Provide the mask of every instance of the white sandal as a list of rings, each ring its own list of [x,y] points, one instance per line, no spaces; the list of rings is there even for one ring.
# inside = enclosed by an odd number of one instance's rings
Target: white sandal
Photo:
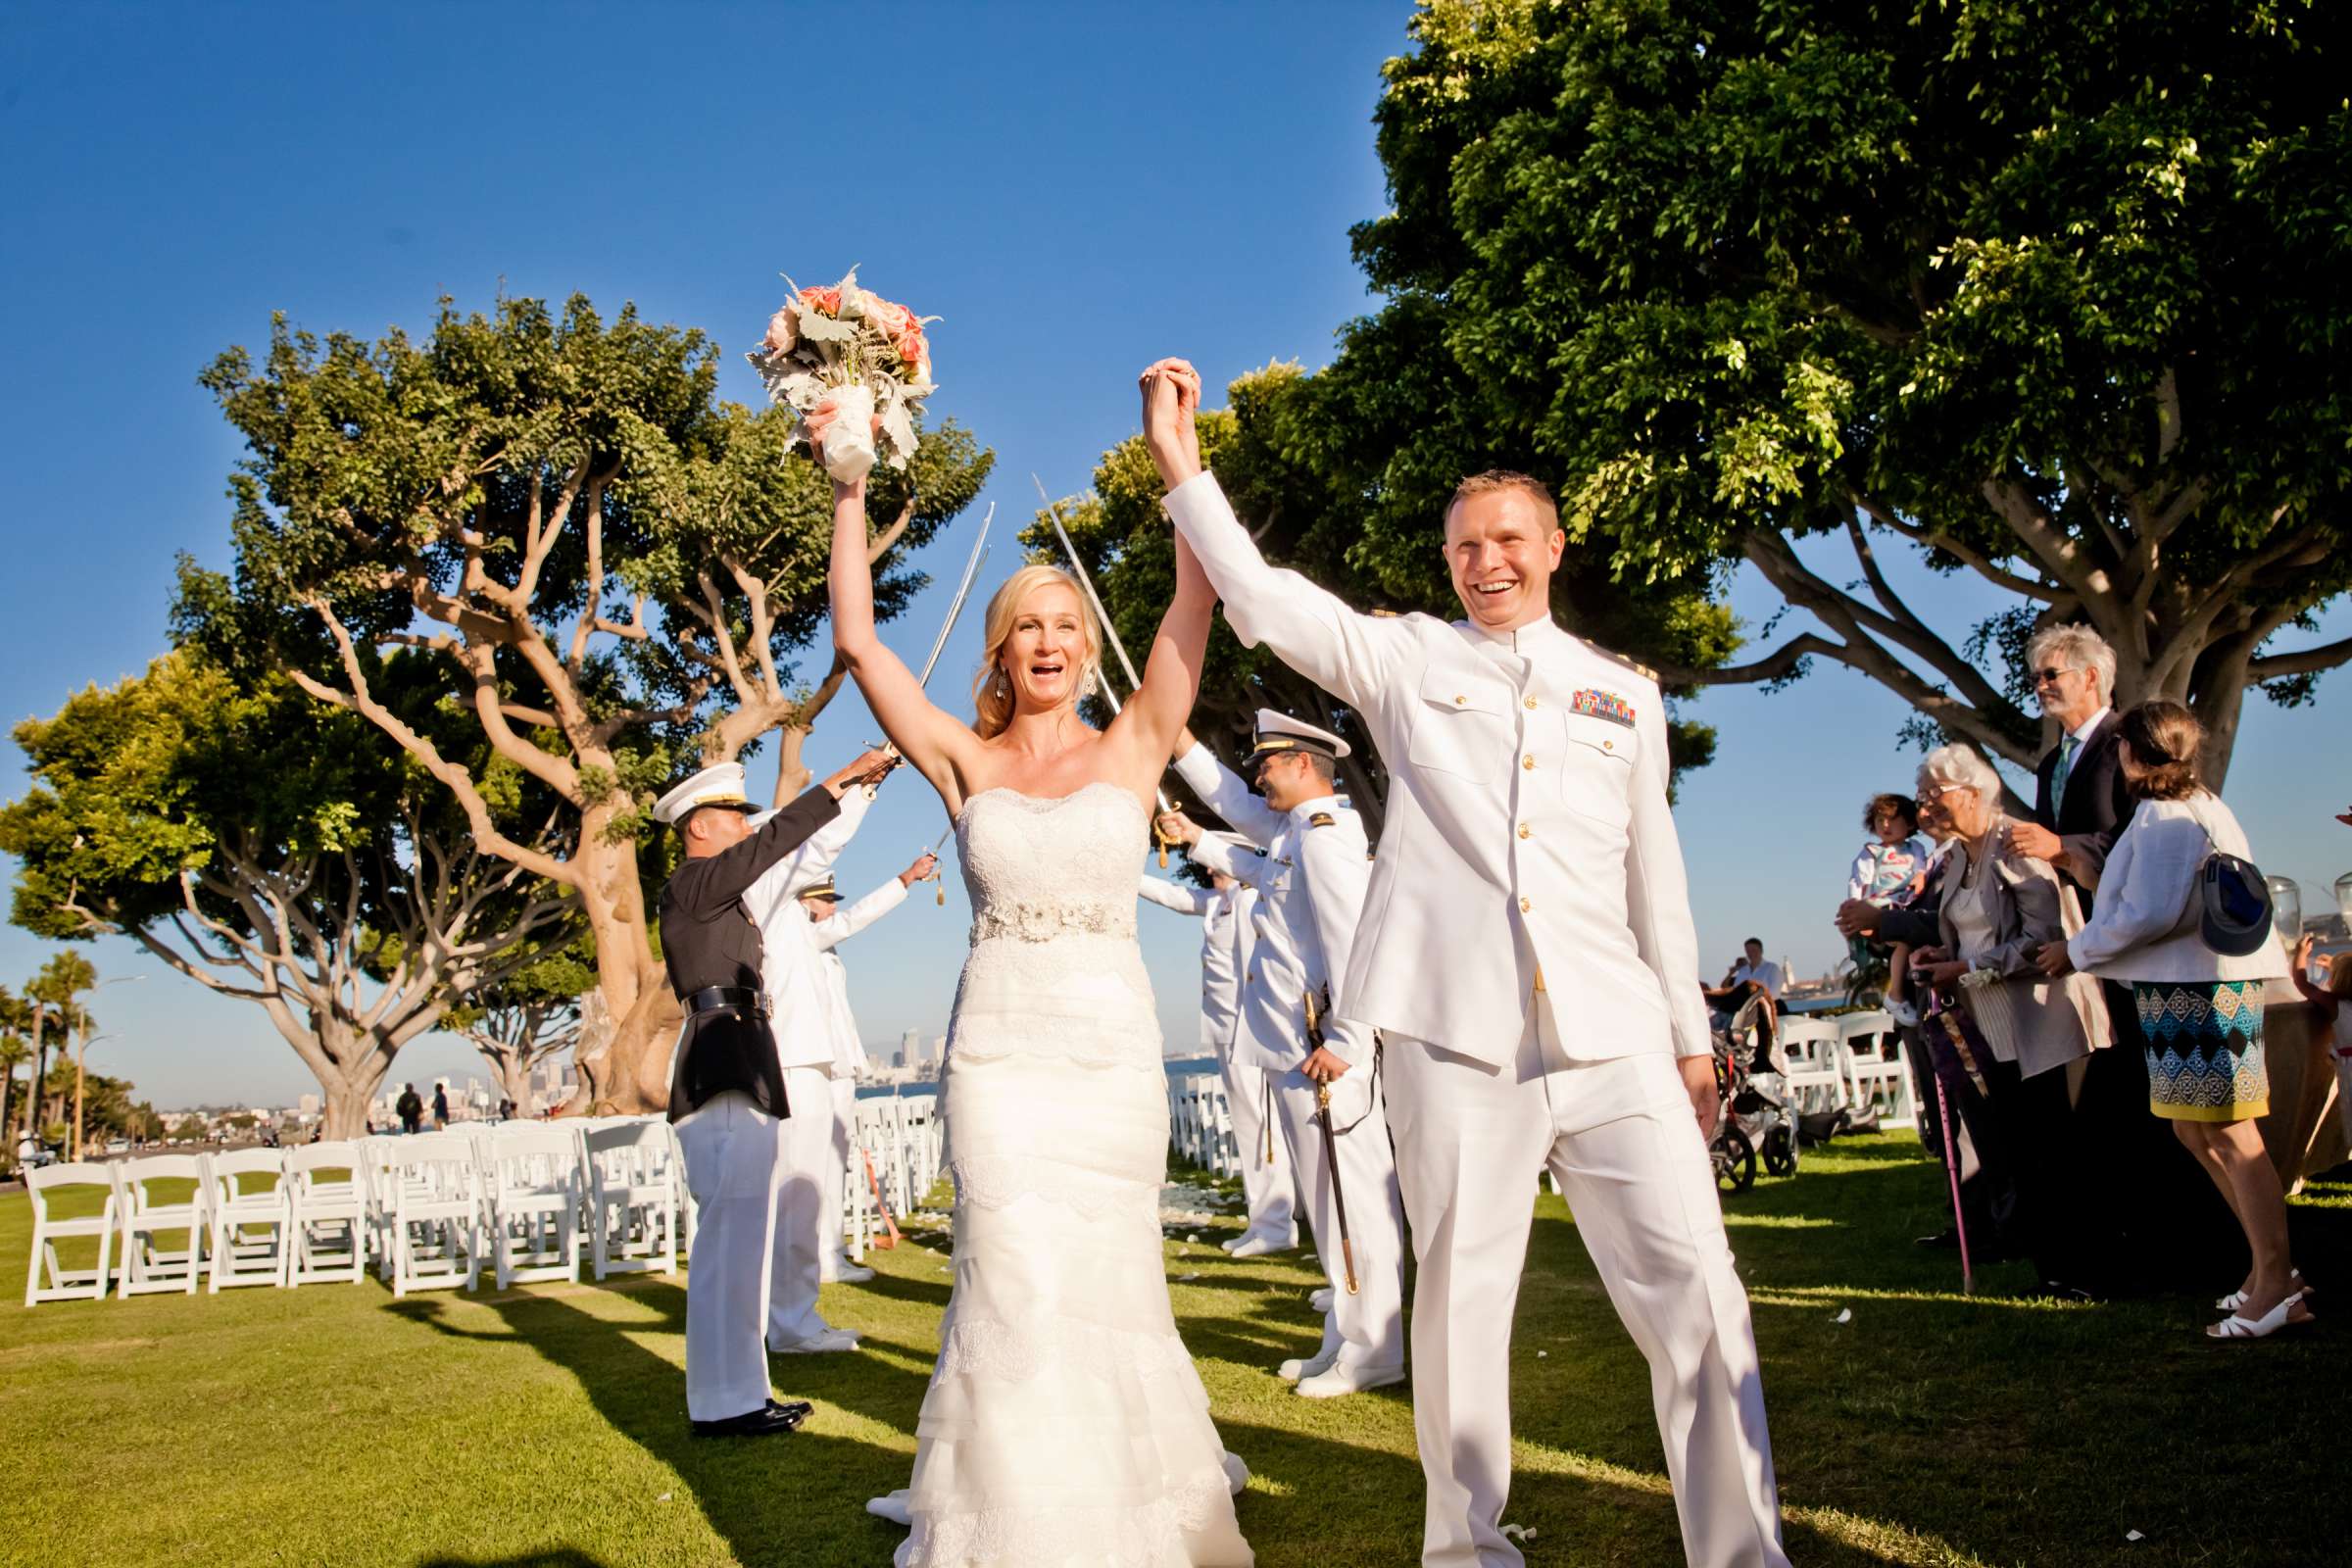
[[[2300,1319],[2291,1318],[2290,1313],[2303,1300],[2299,1293],[2285,1297],[2259,1320],[2247,1318],[2235,1312],[2205,1330],[2206,1338],[2215,1341],[2235,1341],[2267,1338],[2284,1328],[2305,1326],[2316,1320],[2308,1314]]]
[[[2233,1313],[2249,1300],[2249,1292],[2241,1290],[2216,1299],[2215,1306],[2218,1310]],[[2305,1298],[2314,1293],[2305,1285],[2299,1268],[2290,1268],[2290,1283],[2297,1298]]]

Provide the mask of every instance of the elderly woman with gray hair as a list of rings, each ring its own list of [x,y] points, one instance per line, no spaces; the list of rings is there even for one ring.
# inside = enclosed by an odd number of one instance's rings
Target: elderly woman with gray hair
[[[1918,772],[1918,799],[1940,808],[1954,839],[1942,875],[1938,945],[1913,954],[1912,974],[1965,1010],[1994,1059],[1978,1064],[1989,1095],[1994,1147],[1979,1155],[2005,1168],[2015,1207],[2003,1241],[2033,1258],[2047,1293],[2078,1298],[2084,1293],[2067,1278],[2067,1212],[2076,1200],[2076,1184],[2067,1180],[2070,1107],[2062,1067],[2109,1044],[2109,1022],[2095,984],[2052,981],[2032,962],[2040,947],[2063,939],[2060,882],[2048,862],[2012,852],[1999,776],[1978,753],[1964,746],[1945,746],[1930,754]]]

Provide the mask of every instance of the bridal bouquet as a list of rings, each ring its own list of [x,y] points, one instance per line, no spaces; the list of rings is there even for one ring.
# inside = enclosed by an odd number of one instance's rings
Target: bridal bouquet
[[[798,418],[795,440],[806,440],[829,475],[846,483],[861,478],[880,458],[903,467],[916,450],[913,415],[932,390],[930,354],[922,323],[931,320],[857,285],[855,268],[838,285],[803,289],[786,278],[793,295],[770,319],[760,349],[746,356],[760,374],[771,398],[792,407]]]

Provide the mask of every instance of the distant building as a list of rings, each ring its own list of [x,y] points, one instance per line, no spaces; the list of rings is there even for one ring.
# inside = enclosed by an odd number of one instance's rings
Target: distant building
[[[315,1094],[304,1094],[298,1098],[298,1114],[305,1119],[315,1118],[318,1115],[322,1107],[320,1097]]]

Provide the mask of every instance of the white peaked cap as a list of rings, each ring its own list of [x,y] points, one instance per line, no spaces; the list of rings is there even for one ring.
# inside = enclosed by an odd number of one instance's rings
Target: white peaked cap
[[[1281,751],[1304,750],[1335,758],[1345,758],[1350,755],[1350,747],[1332,732],[1269,709],[1261,709],[1255,713],[1253,758]]]
[[[695,809],[710,806],[728,806],[748,809],[749,805],[745,790],[745,770],[740,762],[728,761],[704,768],[675,786],[659,800],[654,808],[655,820],[666,826],[674,826]]]

